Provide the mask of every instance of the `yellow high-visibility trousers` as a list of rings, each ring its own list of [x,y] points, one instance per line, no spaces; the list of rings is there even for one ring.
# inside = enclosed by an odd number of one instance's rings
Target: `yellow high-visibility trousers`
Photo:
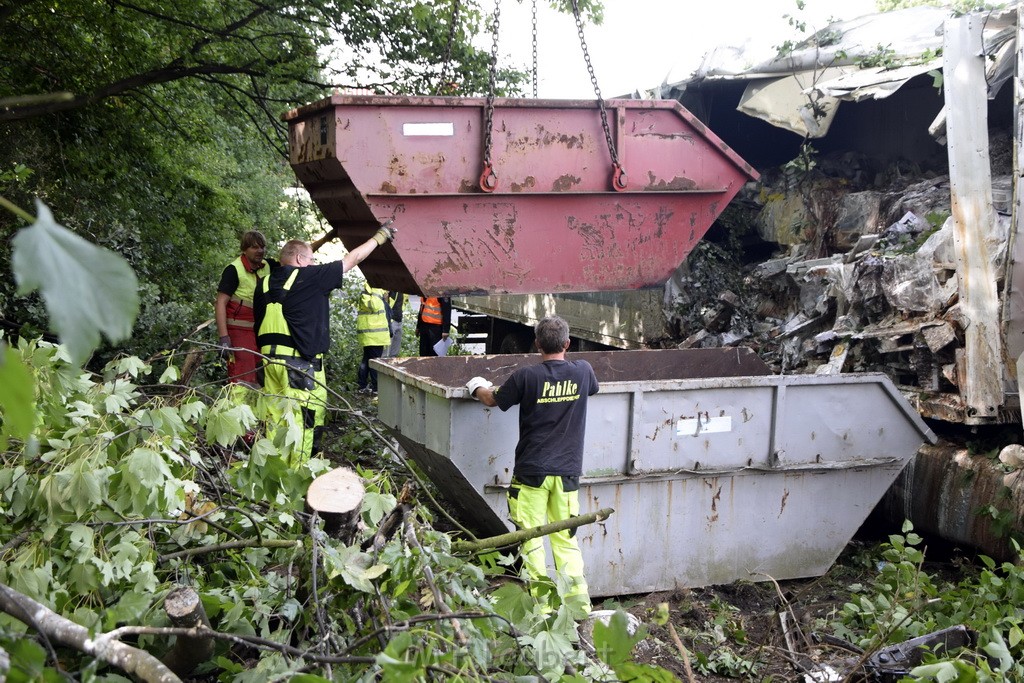
[[[513,478],[508,494],[509,518],[520,528],[534,528],[550,522],[565,520],[577,515],[579,511],[578,491],[565,492],[561,476],[546,476],[540,487],[528,486]],[[567,603],[573,603],[589,613],[591,607],[581,552],[573,530],[563,530],[547,536],[551,548],[556,571],[569,580],[570,586],[564,598]],[[543,593],[536,584],[550,581],[547,572],[546,554],[542,537],[525,541],[521,547],[524,577],[531,582],[531,593],[538,597]]]
[[[304,377],[280,358],[266,360],[263,369],[263,392],[268,435],[272,437],[276,429],[285,427],[284,415],[287,410],[294,414],[294,421],[302,430],[301,445],[292,452],[289,462],[293,466],[303,463],[312,456],[315,440],[325,423],[327,399],[326,378],[322,360],[310,378]]]

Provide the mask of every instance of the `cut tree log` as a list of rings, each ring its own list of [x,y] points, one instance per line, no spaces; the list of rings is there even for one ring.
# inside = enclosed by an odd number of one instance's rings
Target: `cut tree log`
[[[341,467],[330,471],[316,478],[309,486],[306,498],[306,506],[312,512],[316,512],[324,521],[324,531],[329,535],[347,544],[351,542],[357,531],[362,502],[365,494],[365,489],[358,475],[349,468]]]
[[[198,629],[211,629],[211,625],[198,593],[189,586],[176,586],[164,600],[164,610],[173,625],[182,628],[197,629],[197,636],[179,636],[172,647],[162,658],[162,662],[178,676],[184,677],[213,656],[215,649],[215,640],[202,634]]]

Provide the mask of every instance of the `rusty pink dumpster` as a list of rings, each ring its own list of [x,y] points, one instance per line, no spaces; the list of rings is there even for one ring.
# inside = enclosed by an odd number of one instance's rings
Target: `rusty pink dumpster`
[[[625,290],[660,285],[682,261],[745,182],[758,174],[676,101],[607,100],[608,136],[594,101],[495,99],[490,157],[496,183],[482,190],[487,108],[485,99],[337,95],[284,114],[289,126],[290,162],[296,174],[348,249],[367,239],[379,223],[393,217],[400,237],[363,262],[362,270],[374,286],[417,294],[536,293]],[[612,189],[611,141],[625,175],[625,188]]]

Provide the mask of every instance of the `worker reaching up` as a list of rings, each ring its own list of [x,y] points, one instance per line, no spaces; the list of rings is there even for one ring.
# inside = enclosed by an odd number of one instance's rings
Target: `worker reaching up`
[[[259,230],[249,230],[242,235],[240,247],[241,254],[225,268],[219,281],[215,303],[215,319],[222,357],[227,360],[228,378],[229,383],[246,383],[254,387],[258,385],[256,371],[259,361],[254,321],[253,300],[258,279],[267,277],[272,269],[280,265],[276,260],[265,258],[267,244],[264,236]],[[335,231],[331,230],[312,244],[313,252],[336,235]]]
[[[592,367],[586,360],[566,360],[565,355],[570,342],[568,323],[557,315],[541,319],[535,327],[536,346],[541,355],[541,364],[518,367],[498,389],[483,377],[474,377],[466,385],[472,397],[486,405],[506,411],[515,405],[519,405],[519,439],[515,449],[513,476],[508,492],[509,519],[519,528],[532,528],[578,515],[580,479],[582,468],[588,397],[598,392],[599,385]],[[556,571],[570,583],[563,601],[577,612],[589,613],[591,607],[581,552],[573,531],[564,530],[548,535]],[[543,537],[525,541],[521,547],[524,575],[531,583],[531,594],[543,599],[544,585],[549,583]]]
[[[419,356],[438,356],[434,348],[437,343],[448,338],[451,325],[452,310],[450,297],[424,297],[421,301],[416,328],[416,333],[419,338]]]
[[[291,240],[280,251],[280,266],[259,282],[254,299],[257,341],[264,358],[262,366],[264,392],[267,398],[267,419],[273,425],[287,424],[289,413],[302,432],[301,444],[291,461],[294,465],[309,458],[318,448],[326,413],[327,393],[323,359],[330,346],[329,315],[329,299],[331,291],[341,288],[343,275],[367,258],[377,247],[394,238],[396,232],[388,221],[368,240],[346,254],[342,259],[321,265],[314,265],[312,247],[304,241]]]

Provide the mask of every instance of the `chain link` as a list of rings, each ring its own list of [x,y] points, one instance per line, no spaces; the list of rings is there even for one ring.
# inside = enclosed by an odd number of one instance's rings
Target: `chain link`
[[[538,42],[537,19],[537,0],[532,0],[532,90],[534,99],[538,98]]]
[[[451,62],[452,50],[459,21],[460,0],[452,0],[452,9],[449,28],[448,41],[446,47],[438,84],[435,90],[435,95],[440,95],[444,94],[443,90],[454,90],[446,81],[449,67]]]
[[[583,23],[577,0],[572,0],[572,6],[578,33],[588,73],[598,102],[603,129],[614,169],[613,182],[614,189],[624,189],[626,178],[625,171],[620,165],[618,155],[611,134],[606,108],[591,60],[584,35]]]
[[[497,179],[492,169],[491,158],[494,99],[496,90],[498,49],[500,22],[500,0],[495,0],[495,7],[492,25],[492,43],[489,67],[489,81],[486,99],[484,129],[485,129],[483,163],[484,167],[480,179],[480,188],[486,192],[491,192],[496,187]]]

